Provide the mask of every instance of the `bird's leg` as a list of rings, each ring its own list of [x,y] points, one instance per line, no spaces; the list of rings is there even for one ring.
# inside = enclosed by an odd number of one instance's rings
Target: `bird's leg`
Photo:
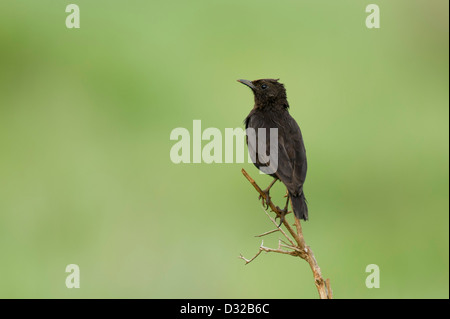
[[[280,224],[277,226],[280,227],[283,222],[285,218],[285,216],[288,212],[288,207],[290,198],[289,195],[288,190],[286,190],[286,195],[283,197],[287,197],[286,203],[284,209],[281,209],[277,206],[278,213],[275,219],[280,218]]]
[[[278,179],[276,177],[266,189],[262,191],[266,196],[266,200],[261,194],[258,198],[262,200],[262,204],[265,205],[267,210],[271,201],[270,199],[269,192],[271,188]]]
[[[285,197],[287,198],[285,206],[283,210],[284,211],[287,213],[287,211],[289,203],[290,198],[289,195],[288,191],[286,191],[286,193]]]

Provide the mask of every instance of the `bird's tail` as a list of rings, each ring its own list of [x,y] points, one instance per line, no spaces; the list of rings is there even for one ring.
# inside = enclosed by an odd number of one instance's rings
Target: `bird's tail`
[[[291,203],[295,216],[299,219],[308,220],[308,209],[306,201],[306,199],[303,192],[300,195],[296,196],[294,196],[290,194]]]

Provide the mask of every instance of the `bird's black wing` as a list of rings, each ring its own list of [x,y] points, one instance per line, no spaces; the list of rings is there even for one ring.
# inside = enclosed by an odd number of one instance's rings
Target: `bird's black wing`
[[[246,128],[252,128],[256,130],[256,145],[252,145],[248,141],[248,134],[247,141],[249,152],[257,159],[254,163],[259,169],[268,174],[281,180],[286,186],[291,194],[296,195],[302,193],[302,187],[306,177],[306,155],[301,132],[299,127],[295,120],[291,117],[287,111],[283,112],[281,117],[279,113],[277,116],[268,116],[255,110],[253,110],[245,120]],[[270,128],[278,128],[278,149],[277,156],[270,152]],[[260,152],[263,143],[265,143],[265,149],[269,157],[269,165],[262,164],[260,160],[267,161],[265,154]],[[266,139],[262,140],[258,138],[258,129],[266,129]]]
[[[290,193],[296,196],[302,193],[303,184],[305,180],[307,168],[306,153],[301,132],[299,127],[295,120],[286,112],[284,116],[280,120],[281,123],[277,123],[279,128],[278,145],[278,167],[276,175],[287,187]]]

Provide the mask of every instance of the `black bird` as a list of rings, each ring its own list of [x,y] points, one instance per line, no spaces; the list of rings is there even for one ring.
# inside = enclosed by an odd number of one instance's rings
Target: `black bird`
[[[261,79],[252,81],[239,79],[238,82],[245,84],[252,89],[254,96],[255,103],[254,107],[245,120],[245,124],[247,131],[247,144],[255,166],[262,171],[275,178],[265,191],[270,202],[269,190],[278,179],[286,186],[289,195],[285,207],[282,211],[286,214],[288,206],[289,198],[295,215],[298,219],[308,220],[308,210],[303,190],[303,185],[305,181],[307,169],[307,164],[306,153],[300,128],[296,122],[289,113],[289,106],[284,85],[275,79]],[[270,148],[270,137],[269,139],[270,128],[274,128],[278,129],[278,163],[275,162],[274,154],[269,154]],[[258,129],[262,129],[266,131],[266,137],[264,142],[264,136],[259,137],[258,133]],[[249,132],[249,128],[256,130],[252,138]],[[249,138],[257,139],[254,144],[250,143]],[[265,145],[265,150],[260,148]]]

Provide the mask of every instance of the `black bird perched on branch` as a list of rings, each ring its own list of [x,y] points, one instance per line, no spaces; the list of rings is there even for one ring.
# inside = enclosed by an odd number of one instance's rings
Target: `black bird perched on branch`
[[[267,198],[266,204],[270,201],[269,190],[278,179],[286,186],[289,195],[285,207],[282,212],[287,213],[289,198],[296,218],[308,220],[308,210],[303,190],[307,169],[306,153],[300,128],[297,123],[288,112],[289,106],[284,85],[275,79],[263,79],[251,81],[242,79],[237,81],[244,84],[252,89],[255,101],[254,107],[245,120],[245,124],[247,131],[247,143],[252,160],[256,167],[265,173],[275,178],[265,191]],[[272,149],[270,135],[272,129],[277,129],[278,135],[276,139],[272,139]],[[265,135],[258,135],[261,128]],[[251,133],[253,128],[255,133]],[[284,220],[284,215],[280,218]]]

